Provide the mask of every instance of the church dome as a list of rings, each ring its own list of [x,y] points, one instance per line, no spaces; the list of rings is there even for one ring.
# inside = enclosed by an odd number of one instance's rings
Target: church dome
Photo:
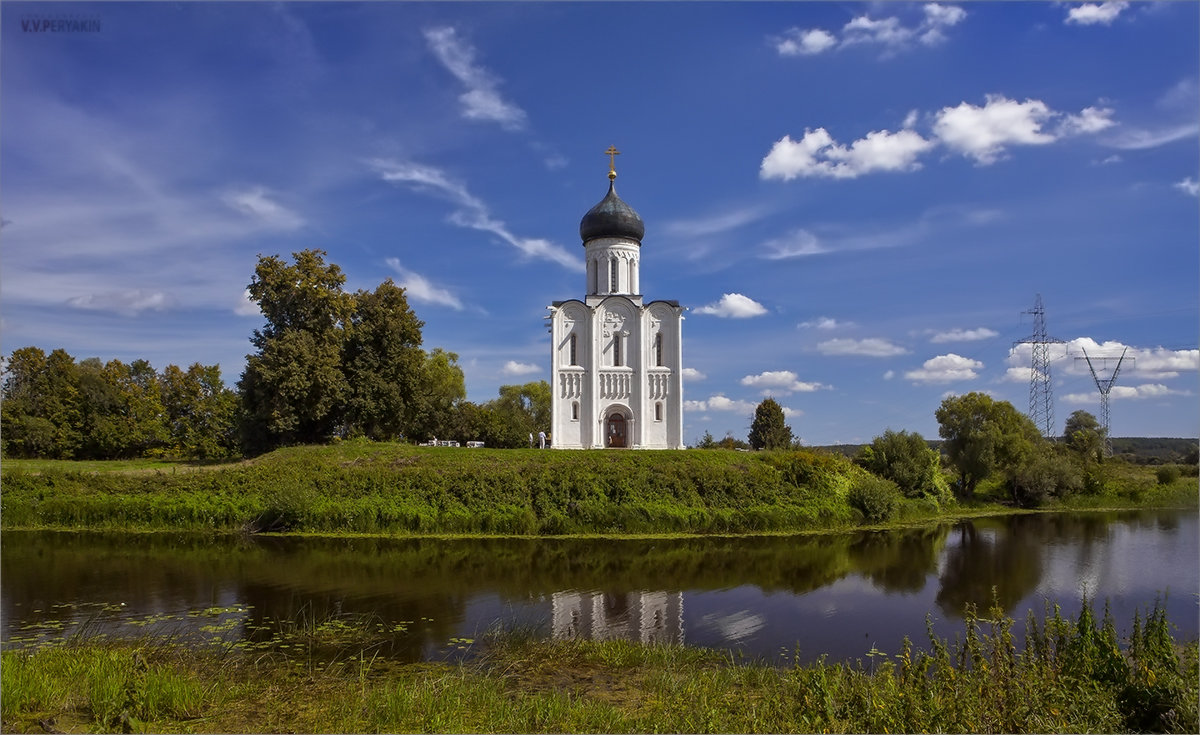
[[[580,223],[580,235],[584,243],[597,238],[613,238],[632,239],[640,244],[644,233],[644,223],[638,214],[616,194],[614,183],[610,181],[609,191],[603,199],[585,214]]]

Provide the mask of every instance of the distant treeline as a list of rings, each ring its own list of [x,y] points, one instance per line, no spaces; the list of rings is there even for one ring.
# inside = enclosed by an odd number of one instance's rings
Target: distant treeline
[[[1168,464],[1196,464],[1200,459],[1200,440],[1192,438],[1138,437],[1111,438],[1114,457],[1135,464],[1151,465]],[[836,444],[811,447],[814,449],[834,453],[853,458],[859,455],[868,444]],[[929,447],[940,450],[943,443],[941,440],[928,440]]]

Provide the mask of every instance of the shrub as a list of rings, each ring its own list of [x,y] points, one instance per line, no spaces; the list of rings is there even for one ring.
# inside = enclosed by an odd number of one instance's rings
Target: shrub
[[[898,506],[900,492],[895,484],[889,480],[875,477],[865,477],[857,480],[851,488],[847,495],[848,504],[862,513],[866,521],[876,523],[886,521],[893,516]]]
[[[1158,468],[1155,473],[1157,480],[1160,485],[1168,485],[1178,480],[1181,475],[1180,467],[1173,465],[1166,465]]]
[[[1080,492],[1084,487],[1084,479],[1077,468],[1068,458],[1044,449],[1034,454],[1012,471],[1008,481],[1009,488],[1013,501],[1019,506],[1029,508],[1037,507],[1052,497],[1064,497]]]

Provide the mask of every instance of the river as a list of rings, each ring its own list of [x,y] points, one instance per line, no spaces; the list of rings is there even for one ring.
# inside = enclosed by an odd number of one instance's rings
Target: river
[[[169,635],[180,641],[233,640],[260,635],[281,623],[366,615],[390,635],[388,653],[410,661],[460,655],[490,631],[518,629],[539,636],[615,638],[715,647],[773,661],[854,660],[873,650],[895,653],[906,635],[925,648],[927,618],[937,635],[953,638],[961,633],[964,604],[974,603],[984,615],[994,598],[1022,625],[1029,609],[1040,617],[1049,603],[1074,616],[1084,595],[1097,601],[1097,615],[1107,600],[1121,632],[1160,597],[1181,640],[1197,638],[1200,560],[1195,510],[1033,514],[976,519],[912,529],[779,537],[652,539],[468,539],[306,538],[5,531],[0,552],[0,635],[7,650],[82,632],[111,637]]]

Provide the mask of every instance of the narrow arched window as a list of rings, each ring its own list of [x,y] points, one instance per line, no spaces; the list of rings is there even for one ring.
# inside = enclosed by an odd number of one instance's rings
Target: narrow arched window
[[[572,420],[579,420],[579,402],[572,402]]]
[[[657,402],[655,405],[655,421],[663,421],[663,406],[662,402]]]
[[[620,333],[614,333],[613,340],[613,366],[623,366],[622,357],[622,352],[621,350],[622,342]]]
[[[618,260],[615,258],[610,261],[610,292],[615,292],[619,291],[619,265]]]
[[[663,358],[663,353],[662,334],[660,332],[655,334],[654,346],[655,364],[660,367],[664,365]]]
[[[569,340],[569,364],[574,366],[578,364],[577,359],[577,334],[571,333]]]

